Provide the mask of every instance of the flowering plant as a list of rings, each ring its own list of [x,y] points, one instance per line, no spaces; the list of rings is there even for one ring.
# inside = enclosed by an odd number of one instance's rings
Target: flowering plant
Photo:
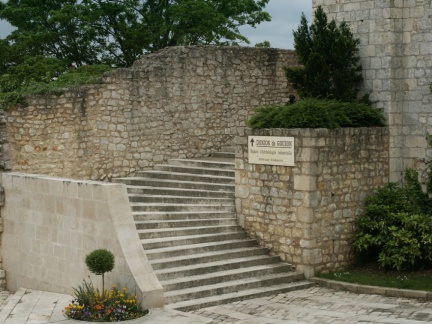
[[[99,289],[95,289],[92,283],[84,280],[82,285],[74,289],[74,299],[65,309],[64,313],[68,318],[85,321],[94,322],[106,322],[121,321],[133,319],[146,315],[148,311],[142,311],[136,295],[129,292],[127,288],[119,289],[115,286],[110,290],[106,290],[101,294]]]

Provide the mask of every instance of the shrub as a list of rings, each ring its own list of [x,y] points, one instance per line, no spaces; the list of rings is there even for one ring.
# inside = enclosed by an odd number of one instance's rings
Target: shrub
[[[364,127],[385,126],[383,111],[363,103],[355,102],[341,102],[334,100],[324,100],[308,98],[286,106],[271,106],[258,108],[253,116],[249,119],[248,124],[251,128],[326,128],[355,127]]]
[[[62,71],[47,72],[38,78],[33,77],[33,74],[28,74],[25,78],[20,76],[26,75],[23,73],[15,75],[15,73],[5,74],[0,77],[0,107],[6,109],[19,104],[26,105],[25,97],[33,95],[55,94],[58,95],[62,93],[65,88],[72,88],[87,84],[93,84],[100,83],[102,74],[112,69],[112,68],[106,65],[94,65],[90,66],[83,66],[76,68],[65,69]]]
[[[102,291],[104,291],[104,273],[112,271],[114,267],[114,255],[109,251],[105,249],[99,249],[95,250],[86,256],[85,262],[89,270],[93,273],[97,275],[102,275]]]
[[[424,191],[423,193],[416,170],[408,169],[405,175],[405,186],[400,186],[394,183],[390,183],[386,186],[377,190],[376,194],[367,198],[365,212],[357,221],[357,229],[354,240],[354,246],[360,257],[364,257],[378,263],[383,267],[400,269],[404,267],[418,267],[424,265],[432,260],[432,201]]]
[[[141,317],[148,313],[148,311],[142,311],[136,295],[131,293],[124,287],[121,291],[115,287],[108,291],[105,291],[101,294],[99,290],[94,288],[93,283],[84,281],[82,285],[77,288],[74,288],[74,295],[75,299],[65,308],[65,315],[72,319],[94,322],[109,322],[129,320]]]
[[[320,5],[314,13],[314,21],[309,28],[308,21],[303,13],[299,28],[293,33],[295,50],[301,66],[293,68],[289,67],[285,68],[287,78],[298,91],[302,98],[311,97],[325,99],[334,99],[344,101],[356,101],[360,83],[363,79],[361,72],[362,68],[358,51],[359,40],[354,37],[345,21],[338,25],[334,20],[329,22],[325,13]]]

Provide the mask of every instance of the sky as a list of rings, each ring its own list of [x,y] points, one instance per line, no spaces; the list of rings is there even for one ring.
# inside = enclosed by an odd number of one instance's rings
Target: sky
[[[300,23],[301,14],[304,13],[311,24],[312,18],[312,0],[270,0],[269,4],[266,7],[266,11],[272,16],[272,20],[269,22],[263,22],[255,28],[248,26],[241,27],[242,34],[248,38],[252,46],[263,41],[269,41],[272,47],[286,49],[294,49],[293,43],[294,41],[292,31],[297,29]]]
[[[270,0],[269,4],[267,5],[266,10],[272,17],[272,22],[263,22],[255,28],[248,26],[241,27],[241,33],[249,39],[251,46],[264,41],[269,41],[272,48],[293,49],[293,38],[292,31],[297,29],[300,23],[300,18],[302,13],[304,12],[309,22],[311,22],[312,10],[312,0]],[[0,20],[0,38],[4,38],[11,32],[12,28],[7,22]],[[4,0],[0,0],[1,2],[7,2]]]

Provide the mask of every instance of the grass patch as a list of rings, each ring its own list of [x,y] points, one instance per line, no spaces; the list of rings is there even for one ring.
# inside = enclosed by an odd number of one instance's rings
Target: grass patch
[[[419,290],[432,291],[432,270],[424,271],[386,271],[367,268],[356,268],[345,271],[325,273],[318,274],[317,277],[332,280],[358,284],[393,288]]]

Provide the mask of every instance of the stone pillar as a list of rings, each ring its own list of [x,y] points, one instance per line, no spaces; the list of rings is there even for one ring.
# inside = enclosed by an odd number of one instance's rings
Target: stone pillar
[[[293,187],[298,196],[303,195],[301,206],[296,207],[295,212],[297,216],[297,223],[296,227],[302,228],[302,238],[298,243],[302,250],[302,264],[297,265],[297,270],[304,273],[307,278],[314,276],[316,264],[321,264],[323,259],[322,251],[318,244],[318,240],[316,228],[317,221],[316,219],[315,210],[318,206],[321,198],[321,194],[318,190],[318,177],[322,170],[318,165],[318,159],[319,155],[318,148],[325,145],[325,138],[319,138],[305,137],[302,142],[303,147],[300,155],[297,158],[298,168],[294,168]]]

